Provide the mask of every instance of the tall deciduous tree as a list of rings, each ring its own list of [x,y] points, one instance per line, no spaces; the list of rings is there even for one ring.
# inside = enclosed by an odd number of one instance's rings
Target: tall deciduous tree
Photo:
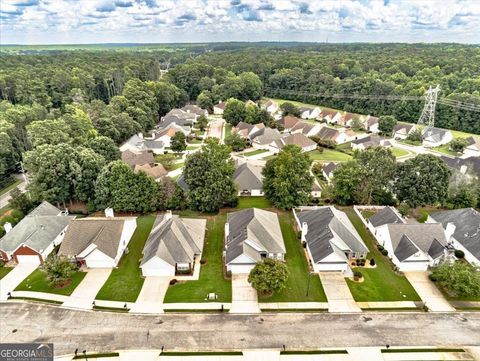
[[[263,186],[266,197],[277,207],[283,209],[289,209],[300,205],[305,204],[309,201],[313,182],[313,178],[309,172],[311,161],[308,155],[302,152],[300,147],[293,145],[289,145],[284,147],[280,153],[275,158],[268,161],[262,172],[264,176]]]
[[[217,212],[222,206],[234,204],[237,199],[237,191],[234,183],[232,179],[235,169],[233,160],[230,156],[230,147],[219,144],[218,140],[214,138],[208,138],[201,150],[192,154],[187,157],[184,170],[184,178],[186,183],[189,187],[188,196],[190,206],[194,209],[204,212]]]
[[[397,123],[397,120],[392,116],[381,116],[379,119],[379,129],[381,133],[387,136],[391,136],[393,132],[394,128]]]
[[[97,136],[97,137],[89,139],[85,146],[91,149],[96,153],[104,157],[107,163],[116,160],[120,158],[120,151],[111,138],[104,136]]]
[[[173,137],[171,139],[170,148],[175,152],[181,152],[185,151],[187,147],[185,134],[181,131],[177,131]]]
[[[233,126],[236,126],[239,122],[244,121],[247,115],[245,103],[239,100],[231,98],[227,102],[223,115],[224,119]]]

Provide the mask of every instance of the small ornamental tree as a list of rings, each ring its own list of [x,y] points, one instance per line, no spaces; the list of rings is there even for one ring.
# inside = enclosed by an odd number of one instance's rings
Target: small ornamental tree
[[[206,116],[205,115],[201,115],[197,120],[196,125],[196,127],[202,131],[204,131],[206,129],[208,122],[208,120]]]
[[[461,138],[457,138],[459,139],[453,139],[449,144],[449,149],[454,152],[458,153],[462,153],[467,145],[468,145],[468,143],[465,139]]]
[[[379,119],[379,129],[382,134],[390,136],[392,133],[396,124],[397,124],[397,120],[392,116],[381,116]]]
[[[59,287],[64,285],[70,280],[72,275],[78,268],[65,257],[54,255],[50,255],[45,261],[42,267],[46,274],[48,280],[52,286]]]
[[[187,146],[186,141],[186,137],[184,133],[180,131],[179,131],[175,133],[175,134],[171,139],[171,146],[172,151],[177,152],[182,152],[186,150]]]
[[[450,293],[454,296],[467,297],[476,297],[480,296],[480,272],[477,271],[475,267],[465,262],[458,261],[451,264],[446,261],[434,269],[430,275],[430,279],[446,289]]]
[[[247,144],[246,140],[236,133],[233,133],[232,135],[225,140],[225,144],[232,148],[232,150],[237,152],[240,151],[244,150],[247,146]]]
[[[299,117],[300,115],[300,111],[298,107],[292,103],[288,102],[285,102],[279,106],[282,111],[282,113],[284,116],[288,115],[292,115],[296,117]]]
[[[286,286],[289,274],[285,263],[277,260],[267,258],[262,262],[257,263],[248,276],[248,281],[261,295],[270,296],[277,292],[282,291]]]

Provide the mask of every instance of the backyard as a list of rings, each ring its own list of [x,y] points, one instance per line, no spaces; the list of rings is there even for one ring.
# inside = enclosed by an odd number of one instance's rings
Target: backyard
[[[205,302],[206,298],[209,293],[215,293],[217,296],[216,302],[231,302],[232,289],[231,288],[231,280],[224,279],[222,254],[223,249],[224,225],[226,221],[226,213],[214,216],[209,216],[207,223],[207,233],[202,258],[207,261],[201,267],[199,280],[180,282],[169,287],[164,299],[164,303],[193,302]]]
[[[239,197],[237,208],[243,209],[246,208],[272,208],[273,206],[270,201],[269,201],[264,197]]]
[[[29,291],[50,293],[55,294],[69,296],[83,279],[87,273],[79,271],[72,274],[70,285],[69,283],[66,287],[58,288],[51,285],[48,280],[45,272],[40,268],[39,268],[34,271],[24,280],[18,285],[15,291]]]
[[[1,266],[0,269],[0,279],[1,279],[7,275],[12,269],[13,271],[13,267],[9,267]]]
[[[122,257],[116,269],[113,269],[109,277],[97,295],[95,299],[104,300],[131,302],[135,302],[142,287],[144,282],[139,265],[140,260],[142,256],[142,251],[151,229],[155,220],[155,215],[137,217],[137,227],[128,245],[129,252]]]
[[[309,274],[308,264],[302,247],[293,228],[294,220],[291,212],[283,212],[279,214],[280,225],[286,248],[286,262],[289,272],[289,276],[286,287],[283,291],[277,293],[270,297],[263,297],[259,295],[259,302],[327,302],[327,300],[318,274]]]
[[[349,218],[369,249],[368,259],[367,262],[373,257],[376,263],[376,268],[354,268],[363,274],[364,281],[360,283],[347,279],[347,283],[354,298],[358,302],[403,301],[420,301],[420,298],[406,278],[402,275],[399,275],[394,272],[390,260],[378,251],[373,235],[367,230],[361,220],[355,213],[352,207],[341,209],[346,212]]]
[[[325,148],[324,147],[322,152],[318,151],[320,150],[315,150],[308,153],[310,157],[313,161],[336,162],[344,162],[349,160],[353,157],[345,153],[336,150]]]

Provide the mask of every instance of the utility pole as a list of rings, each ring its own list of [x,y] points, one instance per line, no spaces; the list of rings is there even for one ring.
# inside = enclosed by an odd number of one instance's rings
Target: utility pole
[[[425,102],[423,110],[421,115],[418,121],[418,124],[425,124],[426,126],[424,133],[430,129],[434,127],[435,110],[438,94],[441,90],[438,84],[435,88],[429,87],[429,89],[425,95]]]
[[[27,187],[28,185],[28,178],[26,176],[23,164],[23,161],[19,161],[20,167],[21,167],[21,171],[25,184],[25,192],[26,192],[29,199],[31,200],[31,196],[29,191]]]

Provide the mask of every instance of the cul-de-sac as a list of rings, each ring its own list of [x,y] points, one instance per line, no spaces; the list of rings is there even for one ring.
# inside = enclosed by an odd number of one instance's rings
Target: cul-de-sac
[[[213,361],[337,361],[480,360],[480,46],[480,8],[475,1],[458,0],[434,1],[266,1],[157,0],[107,1],[2,1],[0,9],[0,309],[0,360]]]

